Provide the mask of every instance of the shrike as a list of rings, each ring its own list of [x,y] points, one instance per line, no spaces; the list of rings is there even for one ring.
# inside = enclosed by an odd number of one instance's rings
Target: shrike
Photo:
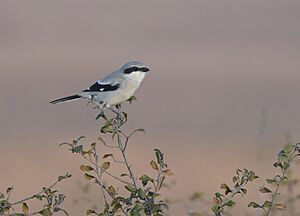
[[[54,100],[49,103],[56,104],[74,100],[81,99],[86,99],[92,102],[96,105],[101,108],[110,107],[114,105],[118,105],[127,100],[133,95],[140,85],[146,74],[150,70],[143,63],[136,61],[130,61],[124,65],[120,68],[98,81],[87,89],[84,90],[77,94]]]

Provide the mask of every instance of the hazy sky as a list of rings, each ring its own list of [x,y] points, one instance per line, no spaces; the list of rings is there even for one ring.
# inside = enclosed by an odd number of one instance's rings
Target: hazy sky
[[[300,115],[299,85],[300,77],[300,0],[232,0],[222,1],[204,0],[182,1],[178,0],[150,1],[91,1],[67,0],[35,1],[2,0],[0,4],[0,137],[0,159],[10,146],[20,146],[19,156],[36,145],[40,150],[44,147],[56,149],[58,143],[83,135],[95,138],[100,124],[93,120],[96,114],[84,101],[54,106],[49,104],[50,100],[74,93],[87,87],[95,81],[130,60],[139,60],[150,66],[151,70],[136,95],[139,100],[132,105],[124,106],[130,117],[130,128],[143,127],[147,129],[146,141],[163,148],[175,163],[179,153],[183,155],[182,160],[189,159],[193,151],[196,159],[204,154],[204,149],[214,146],[217,154],[228,151],[230,146],[247,155],[245,148],[252,149],[255,157],[257,145],[266,154],[274,155],[286,140],[286,133],[290,134],[293,141],[299,141]],[[263,125],[264,135],[259,138],[259,128]],[[268,145],[272,148],[270,152],[260,145]],[[24,156],[34,165],[35,161]],[[13,178],[14,172],[6,178]],[[14,167],[19,167],[18,163],[13,163]],[[202,158],[202,163],[209,163]]]

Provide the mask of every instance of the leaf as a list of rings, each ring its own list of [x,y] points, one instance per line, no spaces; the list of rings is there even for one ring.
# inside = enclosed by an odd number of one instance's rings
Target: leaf
[[[87,209],[86,215],[94,214],[98,215],[96,211],[89,209],[88,211]]]
[[[220,198],[214,197],[213,199],[213,203],[219,205],[222,203],[222,199]]]
[[[221,193],[217,192],[216,194],[215,192],[215,197],[219,199],[221,199],[222,196],[223,198],[223,195]]]
[[[6,194],[10,194],[13,190],[13,186],[6,189]]]
[[[152,160],[150,163],[150,165],[153,169],[158,170],[158,166],[156,162]]]
[[[74,153],[79,153],[83,151],[83,147],[84,146],[80,145],[78,146],[77,146],[71,149],[71,152]]]
[[[96,143],[95,142],[90,145],[92,149],[95,149],[96,147]]]
[[[38,213],[41,214],[44,216],[52,216],[52,213],[49,208],[45,208],[47,209],[43,209],[43,210]]]
[[[273,192],[269,189],[265,187],[262,187],[258,190],[262,193],[271,193]]]
[[[220,207],[217,205],[213,205],[212,210],[215,214],[216,213],[219,211]]]
[[[87,172],[94,170],[91,166],[87,165],[81,165],[80,168],[82,171]]]
[[[254,172],[251,173],[253,174],[249,177],[249,181],[252,181],[258,178],[260,178],[254,174]]]
[[[91,180],[91,179],[95,178],[95,177],[86,173],[85,172],[84,177],[86,180]]]
[[[101,166],[102,169],[105,170],[109,169],[110,165],[110,162],[104,162]]]
[[[110,195],[114,196],[116,193],[116,192],[113,186],[109,186],[107,189],[107,191],[108,191]]]
[[[163,173],[168,176],[171,176],[175,174],[169,169],[165,170],[164,169]]]
[[[286,170],[290,167],[289,163],[285,162],[284,161],[283,168],[285,170]]]
[[[248,207],[258,208],[262,208],[262,206],[254,202],[250,202],[248,205]]]
[[[163,168],[167,167],[166,166],[166,164],[164,162],[164,154],[158,149],[154,149],[158,164]]]
[[[280,210],[283,210],[287,207],[283,204],[274,204],[273,207]]]
[[[4,199],[5,197],[6,196],[2,193],[0,193],[0,199]]]
[[[111,153],[107,154],[105,154],[103,155],[103,159],[110,157],[113,157],[113,154]]]
[[[270,201],[265,201],[262,206],[262,207],[267,208],[272,207],[272,204],[274,204]]]
[[[149,181],[153,182],[153,179],[151,178],[147,175],[143,175],[138,179],[142,181],[143,186],[146,186],[148,182]]]
[[[98,140],[103,143],[105,143],[104,139],[102,137],[98,137]]]
[[[136,189],[133,187],[129,185],[125,185],[125,188],[130,192],[136,192]]]
[[[266,179],[266,181],[268,184],[272,184],[276,182],[276,180],[272,179]]]
[[[283,168],[283,167],[282,163],[278,161],[279,162],[276,162],[272,165],[275,167],[279,167]]]
[[[130,216],[140,216],[141,215],[140,212],[142,208],[141,207],[139,204],[135,204],[135,206],[131,209],[130,214]]]
[[[247,191],[247,189],[243,188],[241,188],[242,193],[245,195],[246,195]]]
[[[141,189],[138,189],[137,193],[139,198],[142,200],[146,200],[147,196],[145,192],[140,188]]]
[[[71,174],[67,173],[66,175],[60,176],[58,177],[58,181],[61,181],[68,178],[71,178],[73,176]]]
[[[232,200],[230,200],[223,205],[231,207],[235,205],[235,202]]]
[[[106,121],[104,125],[101,129],[101,133],[105,133],[104,134],[108,132],[111,132],[111,128],[112,126],[110,122],[108,121]]]
[[[62,209],[58,207],[54,207],[53,211],[55,212],[59,212],[59,211],[63,212],[66,216],[70,216],[69,215],[66,210]]]
[[[29,210],[29,209],[28,205],[24,202],[22,205],[22,211],[26,216],[28,214]]]
[[[228,184],[222,183],[220,187],[220,189],[224,189],[225,191],[225,195],[226,195],[231,192],[233,191],[226,185]]]

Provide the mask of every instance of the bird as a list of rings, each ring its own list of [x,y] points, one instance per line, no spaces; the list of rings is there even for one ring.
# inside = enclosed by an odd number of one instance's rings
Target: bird
[[[102,109],[108,107],[117,106],[121,104],[121,103],[130,99],[139,87],[146,75],[150,70],[146,65],[141,62],[137,61],[129,61],[120,68],[114,71],[108,75],[101,79],[96,82],[88,88],[76,94],[69,96],[50,101],[51,104],[57,104],[76,100],[81,99],[86,99],[95,104],[97,107]]]

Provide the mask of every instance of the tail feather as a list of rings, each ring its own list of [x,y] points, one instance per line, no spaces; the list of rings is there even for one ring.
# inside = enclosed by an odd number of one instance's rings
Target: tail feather
[[[82,97],[78,95],[71,95],[73,96],[69,96],[57,99],[49,102],[49,103],[54,104],[62,103],[63,102],[70,101],[74,100],[79,99]]]

